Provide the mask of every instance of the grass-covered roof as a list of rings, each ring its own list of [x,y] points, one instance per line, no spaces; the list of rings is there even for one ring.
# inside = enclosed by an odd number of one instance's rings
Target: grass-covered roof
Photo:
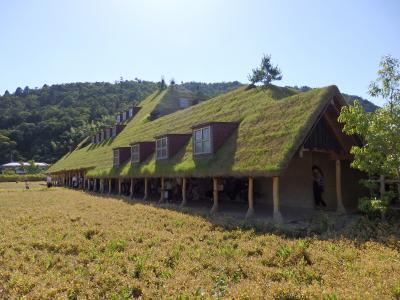
[[[335,94],[339,93],[338,89],[334,86],[312,90],[304,93],[299,93],[289,89],[272,86],[267,89],[255,88],[248,90],[241,88],[199,104],[161,117],[150,122],[148,116],[165,101],[169,101],[174,95],[174,91],[168,90],[151,95],[141,103],[142,108],[121,133],[116,137],[95,145],[90,145],[76,150],[64,156],[50,168],[50,172],[56,172],[68,170],[89,169],[88,176],[108,177],[125,176],[141,177],[146,176],[217,176],[221,175],[230,176],[250,175],[255,176],[268,176],[277,175],[283,171],[324,108]],[[112,149],[121,146],[127,146],[134,142],[154,140],[154,136],[170,133],[191,133],[191,126],[211,121],[240,122],[237,129],[213,156],[203,159],[193,159],[191,139],[173,158],[160,162],[156,162],[153,155],[139,165],[133,165],[129,162],[117,168],[112,166]]]

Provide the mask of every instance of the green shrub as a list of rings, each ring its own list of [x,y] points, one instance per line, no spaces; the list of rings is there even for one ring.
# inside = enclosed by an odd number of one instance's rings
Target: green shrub
[[[361,212],[365,214],[370,218],[379,218],[383,216],[387,211],[388,205],[387,207],[387,202],[385,199],[383,200],[375,198],[369,199],[371,198],[364,197],[359,199],[358,208]]]

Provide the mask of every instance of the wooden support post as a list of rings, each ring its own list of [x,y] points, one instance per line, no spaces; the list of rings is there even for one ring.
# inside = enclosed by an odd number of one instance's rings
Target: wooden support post
[[[122,181],[119,177],[118,179],[118,195],[121,195],[122,189]]]
[[[341,162],[340,160],[336,160],[335,164],[336,174],[336,189],[337,207],[337,211],[341,213],[345,213],[346,212],[345,208],[343,204],[342,192],[341,175]]]
[[[215,214],[218,210],[219,206],[218,199],[219,201],[218,184],[218,180],[217,178],[213,178],[213,205],[211,210],[211,214]]]
[[[112,180],[110,177],[108,180],[108,193],[110,196],[112,189]]]
[[[251,218],[253,215],[254,217],[254,197],[253,180],[254,182],[253,177],[249,177],[248,180],[248,208],[245,219]]]
[[[103,195],[105,189],[104,186],[105,186],[104,181],[104,179],[100,179],[100,191]]]
[[[281,214],[279,210],[279,177],[273,177],[273,219],[275,222],[282,223],[283,221],[282,215]]]
[[[149,195],[149,180],[148,178],[144,178],[144,197],[143,199],[144,201],[148,199]]]
[[[380,195],[381,199],[383,199],[385,192],[385,177],[384,175],[380,175]]]
[[[164,200],[164,194],[165,190],[164,177],[161,177],[161,182],[160,193],[160,197],[159,204],[163,202]]]
[[[186,190],[187,180],[184,176],[184,178],[182,178],[182,199],[181,206],[185,206],[187,203]]]
[[[97,192],[97,178],[94,178],[93,181],[93,192]]]
[[[131,178],[130,187],[130,197],[133,198],[134,196],[134,180],[135,179]]]

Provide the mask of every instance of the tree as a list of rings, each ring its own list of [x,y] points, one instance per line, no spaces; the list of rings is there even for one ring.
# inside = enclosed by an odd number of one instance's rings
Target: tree
[[[8,137],[4,135],[0,134],[0,161],[3,162],[7,162],[10,157],[11,153],[12,150],[15,149],[16,145],[15,141],[12,140]]]
[[[10,94],[8,90],[6,90],[4,94],[4,96],[10,96]]]
[[[260,66],[261,67],[253,69],[251,74],[248,75],[248,79],[253,87],[256,83],[260,83],[262,82],[264,86],[269,86],[271,83],[273,81],[282,79],[282,75],[281,70],[277,67],[279,66],[273,66],[271,62],[271,55],[263,55]]]
[[[167,85],[166,85],[164,77],[161,77],[161,79],[159,83],[158,82],[158,87],[160,91],[165,90],[167,87]]]
[[[17,96],[21,96],[23,93],[23,91],[21,87],[18,87],[15,92],[16,97]]]
[[[338,121],[344,123],[344,132],[351,135],[354,134],[360,136],[363,142],[362,146],[353,146],[351,152],[354,156],[354,160],[351,166],[371,174],[379,174],[396,178],[400,184],[400,65],[399,60],[390,56],[384,56],[381,61],[377,80],[370,84],[369,94],[374,97],[381,97],[386,100],[385,104],[374,112],[367,113],[362,107],[358,99],[351,105],[343,108]]]

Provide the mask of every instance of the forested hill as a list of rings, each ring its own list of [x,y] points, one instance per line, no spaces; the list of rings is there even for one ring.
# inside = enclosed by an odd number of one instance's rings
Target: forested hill
[[[94,83],[76,83],[53,85],[49,86],[45,85],[40,89],[18,88],[13,94],[6,91],[4,95],[0,97],[0,163],[9,162],[11,152],[15,161],[32,159],[36,161],[54,162],[67,152],[71,145],[75,145],[99,127],[114,124],[114,115],[118,112],[125,109],[134,102],[139,102],[158,88],[158,83],[139,80],[123,80],[113,83],[98,82]],[[181,85],[197,94],[201,99],[206,99],[239,87],[241,82],[205,83],[187,82]]]

